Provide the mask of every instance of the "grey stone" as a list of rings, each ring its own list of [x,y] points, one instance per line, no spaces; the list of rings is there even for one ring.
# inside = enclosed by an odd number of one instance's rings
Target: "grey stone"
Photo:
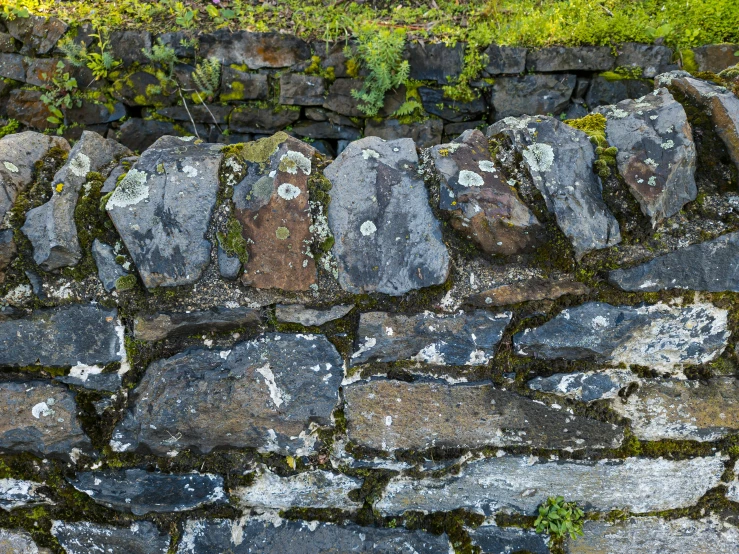
[[[735,463],[733,469],[735,477],[729,484],[728,489],[726,496],[727,499],[733,502],[739,502],[739,478],[736,477],[739,473],[739,463]]]
[[[450,137],[455,138],[468,130],[477,129],[481,129],[487,126],[486,122],[483,120],[479,120],[475,121],[454,123],[448,123],[443,126],[443,135]]]
[[[354,308],[354,305],[337,305],[325,310],[321,310],[306,308],[304,305],[295,304],[291,305],[277,305],[275,311],[276,320],[280,322],[297,323],[306,326],[320,326],[345,316]]]
[[[351,94],[351,90],[361,90],[364,81],[359,79],[339,78],[334,81],[329,88],[328,94],[322,106],[327,109],[348,117],[364,117],[365,115],[357,106],[358,102]]]
[[[586,71],[605,71],[614,67],[615,59],[610,46],[579,46],[577,47],[552,47],[529,50],[526,60],[526,70],[537,72]]]
[[[106,209],[132,257],[145,286],[150,289],[159,286],[175,286],[194,283],[198,280],[210,261],[211,242],[205,237],[216,202],[216,197],[219,186],[219,171],[222,155],[220,146],[205,144],[195,144],[172,137],[163,137],[144,152],[107,200]]]
[[[107,136],[113,135],[116,140],[132,150],[141,152],[149,147],[160,138],[164,136],[178,134],[173,123],[168,121],[150,120],[145,120],[141,118],[130,118],[121,125],[120,129],[116,132],[110,131]]]
[[[223,478],[217,475],[196,473],[180,474],[168,474],[156,472],[150,472],[140,469],[114,470],[82,472],[77,473],[74,479],[67,479],[73,487],[91,497],[95,502],[117,511],[132,513],[139,516],[149,513],[165,513],[187,511],[204,505],[225,502],[225,493],[223,487]]]
[[[616,398],[622,388],[632,383],[636,383],[640,380],[635,374],[627,370],[603,370],[571,373],[559,373],[546,377],[538,377],[529,381],[528,385],[530,389],[543,392],[552,393],[586,402],[610,398]]]
[[[492,44],[485,49],[484,53],[487,57],[487,64],[483,70],[487,75],[512,74],[517,74],[525,72],[527,49],[522,47],[502,46],[496,44]]]
[[[279,104],[286,104],[308,106],[321,106],[324,101],[324,96],[326,92],[326,84],[325,79],[321,77],[290,73],[285,73],[280,78],[280,91]]]
[[[594,76],[585,97],[585,104],[592,110],[599,106],[615,104],[627,99],[636,99],[648,94],[654,90],[649,81],[638,79],[615,79],[615,80],[600,76]]]
[[[432,478],[414,479],[399,477],[390,481],[381,500],[374,505],[383,514],[398,515],[408,510],[431,512],[442,512],[460,508],[488,515],[501,511],[535,515],[538,507],[552,494],[560,495],[589,510],[604,511],[623,509],[636,513],[659,511],[693,506],[708,490],[718,485],[724,470],[723,458],[718,455],[677,461],[661,459],[632,458],[583,462],[542,461],[536,458],[507,456],[486,459],[469,463],[458,475],[437,479]]]
[[[331,425],[330,416],[338,400],[338,389],[343,376],[343,361],[333,345],[322,335],[300,335],[268,333],[252,341],[239,343],[229,350],[194,349],[151,364],[134,393],[134,404],[114,433],[111,445],[115,451],[132,451],[144,447],[160,455],[190,447],[206,453],[217,447],[254,447],[264,451],[302,454],[314,452],[316,439],[309,434],[311,424]]]
[[[46,549],[39,549],[30,534],[23,530],[16,530],[0,529],[0,554],[50,554],[51,551]]]
[[[250,69],[289,67],[302,61],[309,60],[311,55],[309,45],[297,36],[275,32],[263,33],[256,33],[244,31],[238,31],[232,32],[224,29],[209,33],[200,36],[200,55],[204,57],[214,57],[222,61],[224,66],[233,65],[245,65]]]
[[[115,59],[122,61],[124,67],[129,67],[135,63],[144,64],[148,63],[148,59],[144,54],[143,50],[151,51],[152,43],[152,39],[151,35],[148,31],[127,30],[110,32],[109,41],[110,52]]]
[[[67,30],[68,25],[56,17],[47,18],[42,16],[32,15],[26,18],[18,17],[6,20],[7,31],[16,39],[23,43],[20,53],[31,55],[48,53]]]
[[[296,122],[300,116],[300,109],[285,108],[281,106],[275,107],[256,107],[248,106],[238,106],[232,111],[229,123],[229,129],[238,133],[272,134]]]
[[[669,70],[677,66],[672,63],[673,50],[663,45],[652,45],[636,43],[623,43],[616,48],[618,52],[615,63],[616,67],[638,68],[642,70],[641,76],[647,78],[653,78],[659,74]]]
[[[170,337],[184,336],[212,332],[227,332],[245,326],[254,326],[259,324],[260,320],[259,311],[245,307],[227,308],[218,306],[207,310],[182,312],[147,314],[138,314],[134,319],[134,336],[140,340],[155,341]]]
[[[532,530],[513,527],[499,527],[495,525],[483,525],[476,528],[468,530],[472,543],[482,549],[482,554],[509,554],[515,552],[523,551],[533,554],[549,554],[549,549],[544,535],[537,533]]]
[[[358,382],[343,387],[348,437],[353,443],[382,451],[407,450],[424,450],[430,448],[444,448],[463,449],[487,447],[528,446],[535,448],[560,448],[571,450],[586,448],[614,448],[622,444],[623,428],[546,406],[511,392],[496,389],[491,385],[477,385],[437,383],[407,383],[402,381],[380,379],[367,382]]]
[[[551,113],[557,115],[566,110],[578,79],[572,74],[551,75],[539,74],[530,74],[518,77],[499,77],[495,79],[492,95],[492,106],[494,110],[494,117],[496,121],[511,116],[547,114]]]
[[[121,375],[117,372],[111,372],[103,373],[101,368],[95,367],[83,366],[81,367],[73,368],[69,375],[56,377],[55,380],[62,383],[82,387],[93,390],[115,392],[120,388],[122,381]]]
[[[662,371],[677,371],[686,365],[707,363],[719,356],[725,348],[731,332],[727,329],[727,312],[710,304],[695,304],[683,307],[671,307],[661,303],[636,307],[630,306],[614,306],[604,303],[590,302],[573,308],[564,310],[553,319],[535,329],[527,329],[513,336],[513,342],[516,353],[544,359],[589,359],[614,365],[622,363],[646,366]]]
[[[351,293],[379,292],[398,296],[415,289],[443,283],[448,275],[450,258],[441,236],[440,225],[431,212],[425,187],[418,175],[418,156],[412,139],[402,139],[386,142],[376,137],[366,137],[350,144],[323,173],[333,184],[328,212],[329,225],[336,241],[332,250],[337,259],[340,286]]]
[[[227,105],[211,105],[195,104],[193,105],[188,105],[187,109],[183,106],[172,106],[160,108],[155,111],[144,110],[144,115],[147,117],[154,114],[172,119],[178,121],[191,122],[191,119],[197,123],[216,123],[221,125],[226,123],[233,109],[233,106]]]
[[[16,51],[14,40],[11,35],[6,33],[0,32],[0,52],[5,53],[12,53]]]
[[[739,59],[736,52],[739,52],[739,44],[715,44],[698,47],[693,49],[694,56],[699,72],[709,72],[718,73],[723,70],[736,64]]]
[[[237,256],[229,256],[228,254],[219,244],[217,252],[219,272],[222,277],[229,280],[236,280],[241,273],[242,264]]]
[[[130,527],[118,527],[87,522],[73,522],[53,521],[51,531],[68,554],[89,554],[95,552],[99,552],[107,554],[166,554],[169,548],[170,538],[169,534],[161,533],[154,524],[146,521],[138,521],[131,523]]]
[[[602,107],[595,110],[607,117],[606,137],[610,145],[618,148],[616,159],[618,169],[639,204],[643,213],[651,219],[653,226],[665,218],[674,215],[687,203],[695,199],[698,193],[694,177],[696,166],[696,150],[693,140],[691,128],[684,109],[664,87],[652,93],[637,100],[624,100],[613,106]]]
[[[619,243],[621,239],[618,223],[602,199],[602,185],[599,178],[592,169],[595,158],[594,148],[586,134],[563,123],[556,118],[540,116],[536,117],[507,118],[488,128],[487,136],[502,134],[512,142],[514,148],[523,158],[523,163],[538,190],[542,193],[548,210],[554,213],[558,226],[569,239],[578,259],[590,251],[609,247]]]
[[[384,119],[380,121],[376,121],[372,119],[368,119],[365,126],[364,136],[376,136],[386,140],[394,140],[404,138],[411,138],[419,148],[428,148],[441,142],[442,130],[444,127],[442,119],[430,118],[423,121],[405,124],[401,124],[399,120],[395,119]]]
[[[127,173],[128,169],[127,168],[134,164],[139,158],[135,156],[124,158],[119,159],[119,164],[114,168],[104,182],[101,192],[103,195],[113,191],[117,185],[119,178]],[[123,165],[125,161],[127,165]]]
[[[480,119],[488,111],[484,100],[481,96],[470,102],[465,102],[455,101],[445,97],[442,90],[428,87],[420,87],[418,90],[424,109],[429,113],[437,116],[447,121],[458,122],[474,120]]]
[[[179,58],[195,58],[195,47],[191,44],[184,44],[182,42],[192,38],[191,32],[182,30],[184,31],[177,31],[160,34],[155,38],[163,44],[175,50],[175,55]]]
[[[368,362],[390,362],[407,359],[441,365],[485,365],[493,356],[505,329],[511,320],[511,312],[493,314],[481,309],[471,313],[460,313],[453,315],[437,315],[429,312],[408,316],[377,312],[361,313],[357,334],[358,340],[357,349],[351,357],[351,366]]]
[[[574,119],[579,119],[589,114],[586,107],[580,102],[574,102],[569,105],[564,115],[565,120]]]
[[[92,246],[92,254],[98,270],[98,276],[106,291],[111,292],[115,287],[117,279],[129,274],[116,261],[116,256],[112,247],[102,242],[98,239],[95,239]]]
[[[156,70],[148,67],[121,74],[113,84],[112,94],[114,98],[120,101],[127,106],[169,106],[178,102],[179,96],[176,92],[175,83],[166,79],[162,73],[157,74]]]
[[[339,124],[330,121],[314,122],[302,121],[293,126],[293,133],[298,136],[311,138],[315,139],[320,138],[327,139],[346,140],[351,141],[359,139],[362,135],[361,131],[355,127],[353,123],[351,125]]]
[[[223,102],[228,101],[259,100],[263,100],[267,99],[268,93],[268,78],[266,74],[250,73],[233,68],[229,66],[224,66],[222,71],[220,100]]]
[[[87,180],[87,172],[99,172],[117,157],[130,154],[129,150],[120,144],[110,139],[105,139],[97,133],[84,131],[81,138],[70,151],[67,162],[54,176],[51,185],[53,196],[48,202],[30,210],[26,215],[26,220],[21,230],[30,239],[34,249],[33,259],[45,272],[76,264],[83,257],[77,236],[77,231],[74,214],[80,191]]]
[[[26,480],[22,480],[10,478],[0,479],[0,508],[7,511],[13,510],[14,508],[50,503],[50,499],[38,490],[44,486],[44,484]]]
[[[28,59],[19,54],[10,53],[12,54],[0,54],[0,77],[22,82],[26,82],[26,74],[28,63]]]
[[[428,43],[410,42],[405,46],[404,58],[409,61],[410,71],[410,78],[424,81],[431,80],[444,85],[453,82],[462,73],[466,43],[458,42],[455,46],[451,47],[441,43]]]
[[[75,123],[86,126],[100,125],[105,124],[122,119],[127,114],[125,106],[120,102],[115,102],[110,104],[100,101],[106,98],[101,95],[93,99],[83,98],[80,107],[73,107],[64,110],[65,120],[68,124]]]

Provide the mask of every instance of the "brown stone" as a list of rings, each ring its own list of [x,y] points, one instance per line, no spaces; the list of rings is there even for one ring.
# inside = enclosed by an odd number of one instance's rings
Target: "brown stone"
[[[174,336],[185,336],[198,333],[209,332],[225,332],[249,325],[256,325],[260,322],[259,311],[243,307],[230,308],[216,307],[208,310],[173,313],[160,313],[137,316],[134,320],[134,334],[137,339],[151,341],[155,341]]]
[[[46,119],[52,115],[48,108],[41,100],[42,92],[34,90],[25,90],[17,89],[11,91],[6,101],[6,106],[7,114],[9,118],[18,120],[22,124],[37,130],[44,130],[52,126]]]
[[[531,279],[493,288],[467,298],[466,303],[475,306],[483,307],[488,306],[502,306],[537,300],[554,300],[565,295],[581,295],[588,294],[590,290],[587,286],[580,282],[567,279],[555,280],[536,278]]]
[[[329,88],[328,95],[323,104],[323,107],[343,115],[350,117],[363,117],[366,115],[357,107],[358,102],[351,94],[351,90],[360,90],[362,87],[362,81],[358,79],[337,79]]]
[[[707,71],[718,73],[728,67],[735,65],[739,60],[736,53],[739,52],[739,44],[716,44],[698,47],[693,50],[696,64],[698,65],[698,71],[704,72]]]

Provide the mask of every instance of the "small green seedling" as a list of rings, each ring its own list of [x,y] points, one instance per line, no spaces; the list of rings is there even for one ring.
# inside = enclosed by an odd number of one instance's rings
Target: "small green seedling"
[[[547,533],[550,537],[550,544],[562,541],[568,534],[572,540],[576,540],[579,536],[583,536],[582,530],[583,526],[584,512],[579,508],[575,502],[566,502],[562,496],[549,497],[546,502],[539,507],[538,512],[538,516],[534,524],[537,533]]]

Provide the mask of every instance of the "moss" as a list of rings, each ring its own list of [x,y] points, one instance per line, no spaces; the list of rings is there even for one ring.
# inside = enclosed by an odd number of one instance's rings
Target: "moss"
[[[597,157],[593,167],[601,178],[607,178],[611,173],[610,166],[615,166],[616,160],[617,148],[609,146],[606,136],[606,125],[607,121],[604,115],[598,113],[594,113],[575,120],[565,120],[564,122],[570,126],[586,133],[590,139],[596,146],[595,152]]]
[[[225,87],[221,87],[225,90],[230,89],[228,92],[221,92],[220,97],[221,102],[237,101],[246,99],[245,88],[243,83],[237,81],[233,81]]]
[[[283,132],[278,132],[271,136],[263,138],[256,141],[245,143],[241,145],[239,153],[246,161],[261,164],[265,164],[270,158],[282,143],[288,139],[288,135]]]
[[[136,286],[137,282],[136,276],[132,274],[119,277],[115,282],[115,286],[116,290],[120,292],[127,291],[132,289]]]
[[[622,67],[617,67],[613,70],[600,73],[599,76],[609,81],[616,81],[628,79],[638,79],[642,78],[642,67]]]
[[[692,73],[697,72],[699,68],[695,59],[695,54],[693,50],[689,48],[680,51],[680,57],[682,64],[682,69]]]
[[[249,256],[248,253],[247,243],[243,235],[243,228],[241,224],[235,217],[231,216],[226,225],[226,233],[217,233],[217,239],[222,249],[231,257],[237,257],[243,264],[247,264]]]

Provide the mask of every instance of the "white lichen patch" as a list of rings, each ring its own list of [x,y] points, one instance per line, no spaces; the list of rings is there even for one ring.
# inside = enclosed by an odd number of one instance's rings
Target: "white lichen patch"
[[[360,231],[363,236],[369,236],[373,234],[377,231],[376,225],[370,220],[366,220],[360,227]]]
[[[661,144],[661,147],[666,150],[674,147],[674,141],[672,140],[668,140]]]
[[[287,151],[280,159],[278,169],[293,175],[297,174],[298,169],[300,169],[304,175],[311,175],[311,161],[301,153],[296,151]]]
[[[81,177],[85,177],[90,170],[91,166],[90,159],[88,156],[82,153],[78,153],[69,163],[69,168],[72,173],[76,176]]]
[[[541,172],[547,172],[551,167],[554,160],[554,153],[552,147],[546,144],[536,143],[526,148],[523,152],[523,156],[532,171]]]
[[[359,357],[364,353],[369,351],[375,347],[377,342],[376,338],[372,337],[365,337],[364,342],[356,352],[352,354],[352,359],[355,359]]]
[[[289,402],[290,396],[286,392],[279,388],[276,382],[274,374],[268,362],[267,364],[255,370],[263,376],[269,391],[270,397],[275,406],[278,408],[284,403]]]
[[[55,413],[49,406],[47,402],[40,402],[32,407],[31,412],[34,418],[39,419],[42,417],[49,417]]]
[[[182,168],[183,173],[189,177],[193,178],[197,176],[199,174],[198,173],[197,169],[189,165],[187,165]]]
[[[78,363],[70,369],[68,376],[71,377],[77,378],[84,382],[88,379],[90,375],[102,374],[103,368],[99,366],[95,365],[91,366],[78,361]]]
[[[657,183],[656,182],[656,178],[655,176],[651,176],[648,180],[648,185],[652,187],[655,187]]]
[[[362,151],[362,155],[363,159],[367,160],[371,158],[378,159],[380,158],[380,154],[376,151],[371,149],[365,149],[363,150]]]
[[[106,209],[110,210],[117,207],[122,208],[137,204],[149,197],[149,187],[147,184],[147,176],[146,172],[132,168],[121,181],[110,197],[106,205]]]
[[[488,160],[482,160],[478,162],[479,169],[484,172],[493,173],[497,172],[495,166],[493,162]]]
[[[414,356],[409,359],[416,361],[441,365],[445,365],[445,355],[441,352],[440,347],[446,345],[442,340],[441,342],[429,344],[422,349]]]
[[[625,118],[630,114],[626,111],[618,108],[615,108],[609,112],[609,115],[615,118],[621,119]]]
[[[277,192],[279,196],[284,199],[289,201],[294,199],[298,197],[301,193],[301,189],[289,183],[284,183],[278,186]]]
[[[18,173],[19,171],[18,167],[12,163],[7,161],[3,162],[4,165],[7,170],[13,173]]]
[[[459,185],[465,187],[481,187],[484,183],[484,179],[478,174],[468,170],[461,170],[459,174],[458,181]]]

